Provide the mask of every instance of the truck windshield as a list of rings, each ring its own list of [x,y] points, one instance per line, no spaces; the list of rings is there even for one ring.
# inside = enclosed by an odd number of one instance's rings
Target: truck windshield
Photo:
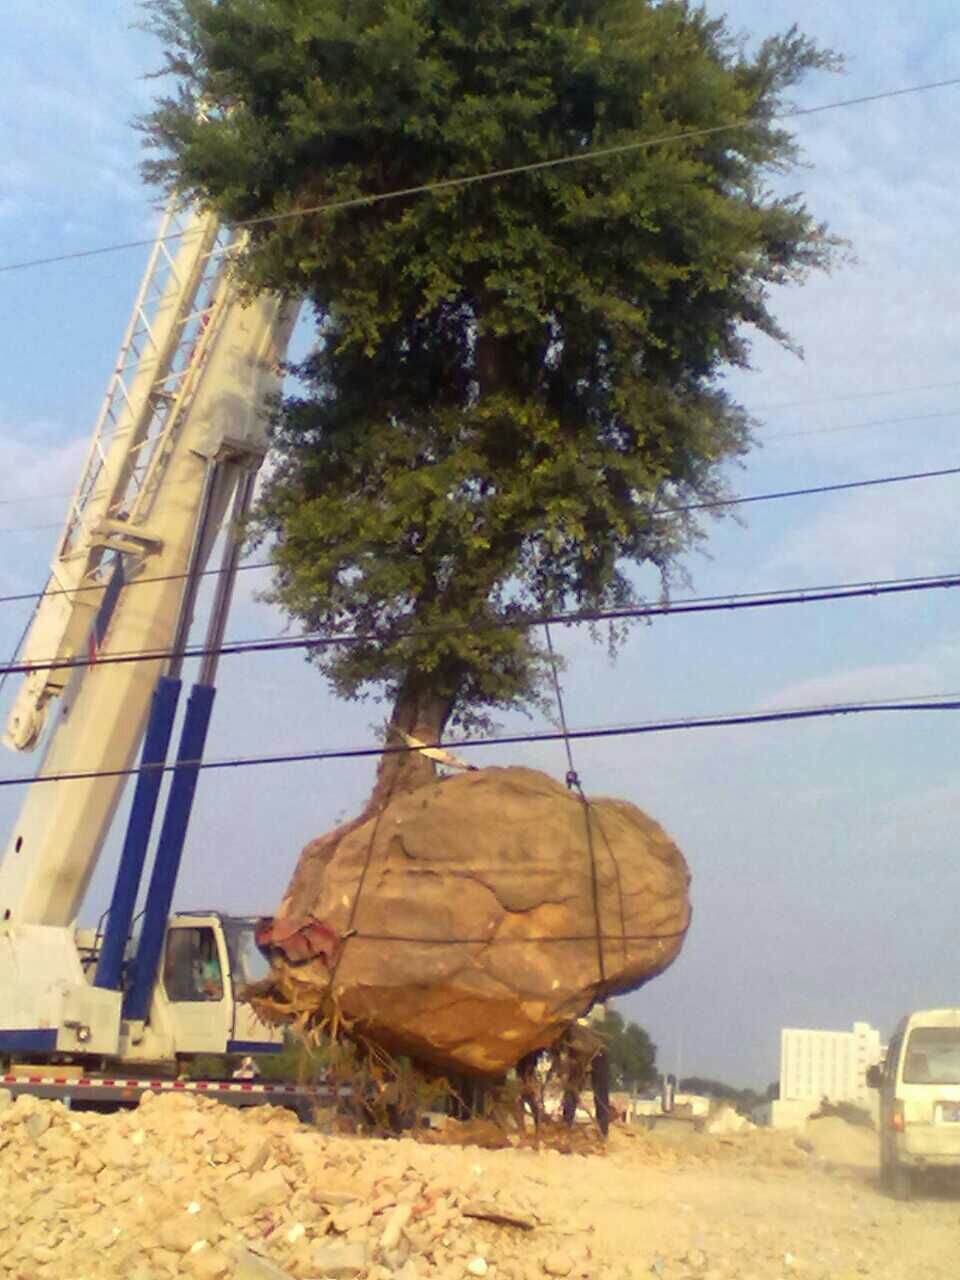
[[[903,1070],[903,1083],[960,1084],[960,1027],[919,1027],[911,1031],[907,1044]]]

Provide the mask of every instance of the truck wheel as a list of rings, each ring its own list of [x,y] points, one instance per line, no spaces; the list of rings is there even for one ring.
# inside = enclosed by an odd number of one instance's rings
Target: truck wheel
[[[907,1201],[911,1199],[913,1190],[913,1179],[911,1170],[900,1163],[893,1163],[889,1170],[889,1186],[893,1198],[900,1201]]]

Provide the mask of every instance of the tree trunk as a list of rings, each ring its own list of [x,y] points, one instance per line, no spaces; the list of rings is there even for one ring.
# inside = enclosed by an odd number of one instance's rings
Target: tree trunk
[[[414,737],[428,746],[440,742],[454,703],[455,693],[438,694],[424,676],[409,676],[404,682],[396,699],[388,729],[386,746],[402,748],[407,746],[404,734]],[[417,751],[400,750],[387,752],[381,757],[373,790],[366,809],[367,814],[374,813],[386,805],[393,796],[414,790],[428,783],[435,777],[436,767],[433,761]]]

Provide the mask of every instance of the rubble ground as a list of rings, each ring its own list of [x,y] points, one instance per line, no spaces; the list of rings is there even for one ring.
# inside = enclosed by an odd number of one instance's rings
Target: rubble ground
[[[6,1280],[160,1280],[177,1275],[212,1280],[492,1280],[638,1280],[652,1276],[667,1280],[915,1280],[955,1280],[959,1201],[953,1187],[932,1188],[914,1203],[897,1204],[877,1190],[874,1135],[836,1120],[812,1121],[803,1136],[761,1130],[697,1135],[689,1125],[663,1132],[615,1126],[604,1155],[564,1155],[549,1149],[498,1149],[328,1135],[275,1107],[235,1111],[212,1100],[181,1095],[147,1096],[136,1110],[103,1115],[0,1092],[0,1278]]]

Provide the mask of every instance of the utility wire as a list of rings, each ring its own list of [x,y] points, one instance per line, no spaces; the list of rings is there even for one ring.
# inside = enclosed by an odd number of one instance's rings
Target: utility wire
[[[400,189],[331,201],[299,209],[241,220],[231,225],[237,229],[356,208],[488,182],[579,163],[597,161],[663,145],[715,136],[721,133],[756,127],[762,124],[804,117],[831,111],[960,85],[960,77],[955,77],[780,112],[760,120],[749,117],[738,118],[721,124],[692,129],[528,163],[454,177]],[[134,240],[0,265],[0,273],[4,273],[92,257],[157,244],[157,237]],[[163,240],[181,239],[190,232],[169,233]]]
[[[72,492],[64,491],[38,495],[29,495],[4,498],[0,498],[0,506],[22,505],[27,504],[49,501],[56,499],[61,500],[72,496]]]
[[[727,593],[707,596],[689,597],[644,607],[650,611],[659,610],[664,614],[697,611],[709,611],[705,606],[745,606],[761,607],[768,601],[773,604],[827,601],[837,599],[893,594],[902,591],[948,588],[960,582],[959,574],[924,575],[891,579],[872,579],[840,583],[814,584],[799,588],[780,588],[759,592]],[[138,579],[126,584],[127,588],[134,585],[184,579],[187,574],[172,574],[154,578]],[[37,599],[44,593],[26,593],[22,595],[0,597],[0,603]],[[282,637],[276,636],[227,641],[230,644],[249,645]],[[270,562],[241,564],[238,569],[258,570],[271,567]],[[17,653],[30,625],[29,621],[10,661],[15,662]],[[218,575],[224,570],[218,568],[201,571],[200,576]],[[575,620],[574,615],[556,615],[559,621]],[[69,589],[58,589],[48,595],[69,594]],[[595,616],[583,620],[590,621],[616,620]],[[79,587],[77,590],[102,590],[100,586]],[[101,657],[102,662],[119,655]],[[137,651],[136,656],[144,656],[144,651]],[[132,656],[126,650],[121,656]],[[456,624],[463,627],[475,624]],[[484,626],[495,625],[487,621]]]
[[[778,410],[808,407],[859,400],[885,397],[937,390],[954,389],[960,386],[960,381],[948,381],[939,383],[915,384],[910,386],[862,392],[845,393],[831,396],[786,402],[776,402],[754,406],[752,412],[768,412]]]
[[[64,521],[21,526],[0,526],[0,534],[19,534],[58,530],[63,527]]]
[[[764,435],[761,443],[768,443],[791,438],[847,432],[940,419],[955,418],[960,416],[960,408],[906,417],[899,417],[875,420],[857,423],[815,428],[805,428],[789,431],[780,431]]]
[[[870,420],[863,422],[825,427],[806,428],[784,432],[775,432],[763,435],[763,443],[806,435],[828,434],[960,416],[960,408],[949,410],[910,416]],[[754,407],[748,412],[755,413],[781,408],[803,407],[878,396],[886,396],[915,391],[959,387],[960,382],[948,382],[924,387],[913,387],[884,391],[861,393],[809,401]],[[11,506],[66,499],[72,496],[72,492],[62,491],[49,494],[0,498],[0,506]],[[0,533],[18,533],[62,528],[62,522],[29,526],[10,526],[0,528]]]
[[[865,422],[764,433],[760,442],[765,445],[782,440],[809,436],[842,433],[876,428],[960,417],[960,408],[917,415],[871,420]],[[18,526],[0,526],[0,534],[21,534],[57,530],[64,526],[62,521]],[[890,483],[932,476],[951,474],[951,470],[946,470],[865,481],[850,486]],[[734,499],[688,507],[663,508],[668,513],[673,513],[713,506],[765,500],[764,497]],[[52,494],[32,497],[1,499],[0,505],[12,505],[62,499],[65,494]],[[809,492],[830,492],[830,485],[823,489]],[[765,497],[772,499],[783,495],[773,494]]]
[[[213,655],[230,655],[305,649],[319,649],[362,643],[379,643],[385,640],[488,630],[524,629],[547,625],[577,625],[675,615],[739,611],[750,609],[932,591],[960,587],[960,575],[928,579],[907,579],[859,586],[806,590],[790,593],[763,593],[758,595],[672,602],[616,608],[526,615],[415,627],[405,630],[311,634],[294,637],[276,637],[230,642],[216,646],[187,646],[179,655],[170,649],[107,653],[92,657],[58,658],[0,665],[0,675],[23,675],[42,670],[67,670],[95,665],[99,667],[140,662],[165,660],[175,656],[191,659]]]
[[[918,472],[794,489],[727,499],[721,499],[678,507],[659,508],[652,514],[664,514],[677,513],[801,497],[896,484],[924,479],[937,478],[960,474],[960,467]]]
[[[102,583],[79,584],[76,588],[56,588],[47,590],[0,595],[0,604],[15,603],[33,601],[65,595],[78,595],[84,592],[95,591],[103,591],[106,586]],[[174,581],[181,581],[191,576],[188,572],[135,578],[125,583],[126,591],[132,587]],[[249,571],[265,569],[273,567],[272,561],[259,561],[237,565],[237,571]],[[227,570],[218,567],[201,570],[192,576],[201,577],[218,576]]]
[[[518,734],[496,735],[453,741],[438,741],[417,746],[378,744],[365,747],[268,754],[256,756],[146,764],[122,769],[74,771],[27,777],[0,777],[0,788],[50,783],[133,776],[143,771],[173,772],[179,769],[218,770],[336,760],[368,758],[419,751],[424,747],[455,750],[557,742],[564,738],[563,730],[546,730]],[[696,717],[656,722],[567,730],[570,740],[601,740],[709,728],[728,728],[878,713],[960,711],[960,698],[957,694],[920,696],[911,699],[833,704],[799,708]]]
[[[23,627],[18,639],[14,645],[8,666],[15,664],[18,655],[27,637],[32,622],[32,618],[28,618]],[[0,674],[0,694],[2,692],[10,673],[9,671],[2,671]]]
[[[696,503],[668,506],[657,506],[651,512],[651,516],[689,513],[695,511],[726,508],[741,505],[874,487],[952,476],[960,473],[960,466],[877,477],[854,481],[844,482],[721,499],[717,499]],[[17,527],[0,527],[0,534],[32,532],[62,527],[62,522],[54,525],[40,525]],[[10,599],[40,598],[45,594],[41,592],[26,596],[0,597],[0,604]],[[411,557],[419,558],[416,552],[405,553]],[[76,589],[101,589],[97,583],[93,587]]]

